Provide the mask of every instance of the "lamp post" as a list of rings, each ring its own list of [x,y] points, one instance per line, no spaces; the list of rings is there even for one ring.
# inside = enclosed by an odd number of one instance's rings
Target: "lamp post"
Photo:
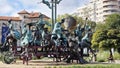
[[[54,25],[57,21],[56,22],[57,16],[57,4],[58,4],[63,0],[51,0],[51,2],[50,2],[43,0],[42,1],[42,3],[46,4],[51,10],[52,11],[51,16],[52,14],[52,31],[54,27]]]
[[[94,16],[94,20],[96,23],[96,0],[94,0],[93,4]]]

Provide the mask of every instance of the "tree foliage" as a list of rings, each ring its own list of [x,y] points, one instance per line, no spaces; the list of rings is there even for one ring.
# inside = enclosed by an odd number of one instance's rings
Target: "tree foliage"
[[[110,52],[110,57],[108,58],[112,57],[113,59],[113,55],[111,49],[111,48],[118,49],[118,52],[120,52],[120,15],[118,14],[114,14],[110,15],[106,18],[105,23],[97,24],[97,25],[96,31],[93,36],[92,43],[93,44],[92,47],[102,49],[109,50]]]
[[[104,49],[108,49],[120,47],[119,44],[120,46],[120,38],[119,33],[120,35],[120,30],[116,29],[112,29],[108,30],[99,30],[94,33],[92,41],[92,47],[97,48]]]
[[[92,43],[92,47],[97,48],[99,48],[99,44],[101,41],[106,39],[108,37],[106,35],[107,31],[105,30],[98,30],[93,34]],[[102,44],[102,43],[101,42],[101,44]]]
[[[106,28],[105,23],[97,23],[96,26],[96,31],[99,30],[105,30]]]
[[[106,18],[105,23],[97,24],[97,29],[93,36],[92,43],[93,44],[92,47],[104,49],[116,48],[120,47],[120,15],[118,14],[113,14],[111,15],[110,15]]]
[[[112,14],[106,17],[108,18],[105,19],[105,23],[97,23],[96,28],[96,30],[103,30],[116,29],[120,29],[120,14]]]
[[[111,29],[120,29],[120,14],[112,14],[108,16],[105,21],[106,28]]]

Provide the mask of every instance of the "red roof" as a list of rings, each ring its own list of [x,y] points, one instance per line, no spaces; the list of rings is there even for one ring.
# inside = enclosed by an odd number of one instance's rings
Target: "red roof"
[[[49,17],[43,14],[42,14],[39,12],[34,12],[30,13],[25,10],[21,10],[23,11],[18,12],[18,14],[28,14],[27,17],[30,18],[39,18],[41,14],[42,15],[45,17],[43,18],[51,19]],[[0,20],[4,20],[9,21],[7,20],[12,19],[14,21],[21,21],[20,17],[14,17],[4,16],[0,16]]]
[[[26,17],[31,18],[39,18],[41,14],[40,12],[34,12],[30,13],[25,10],[21,10],[23,11],[18,12],[18,14],[28,14],[28,16]],[[44,15],[44,19],[45,18],[51,19],[49,17],[43,14]]]
[[[46,18],[51,19],[47,16],[38,12],[33,12],[29,14],[28,17],[29,18],[39,18],[41,14],[42,15],[43,15],[45,19]]]
[[[21,10],[23,11],[18,12],[18,14],[30,14],[25,10]]]
[[[18,17],[12,17],[4,16],[0,16],[0,20],[4,20],[9,21],[7,20],[12,19],[14,21],[20,21],[22,20]]]
[[[50,19],[51,18],[43,14],[44,18]]]
[[[38,18],[40,14],[39,12],[34,12],[33,14],[33,12],[29,14],[28,17],[31,18]]]

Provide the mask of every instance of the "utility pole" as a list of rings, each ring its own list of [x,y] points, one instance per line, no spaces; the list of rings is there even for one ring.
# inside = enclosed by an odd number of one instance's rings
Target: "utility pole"
[[[57,16],[57,4],[58,4],[63,0],[51,0],[51,2],[50,2],[43,0],[42,1],[42,3],[46,4],[51,10],[52,22],[52,31],[54,27],[54,25],[57,21],[56,22]]]
[[[94,12],[94,20],[96,23],[96,0],[94,0],[93,4]]]

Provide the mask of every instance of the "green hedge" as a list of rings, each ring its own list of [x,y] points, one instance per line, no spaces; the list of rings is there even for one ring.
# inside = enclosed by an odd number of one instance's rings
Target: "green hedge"
[[[109,51],[101,51],[97,53],[97,61],[100,62],[105,62],[109,60],[107,59],[109,56]],[[116,50],[113,55],[114,60],[120,60],[120,55]]]
[[[120,64],[87,64],[83,65],[79,64],[80,65],[70,65],[66,66],[68,65],[62,66],[54,66],[44,67],[47,68],[120,68]]]

